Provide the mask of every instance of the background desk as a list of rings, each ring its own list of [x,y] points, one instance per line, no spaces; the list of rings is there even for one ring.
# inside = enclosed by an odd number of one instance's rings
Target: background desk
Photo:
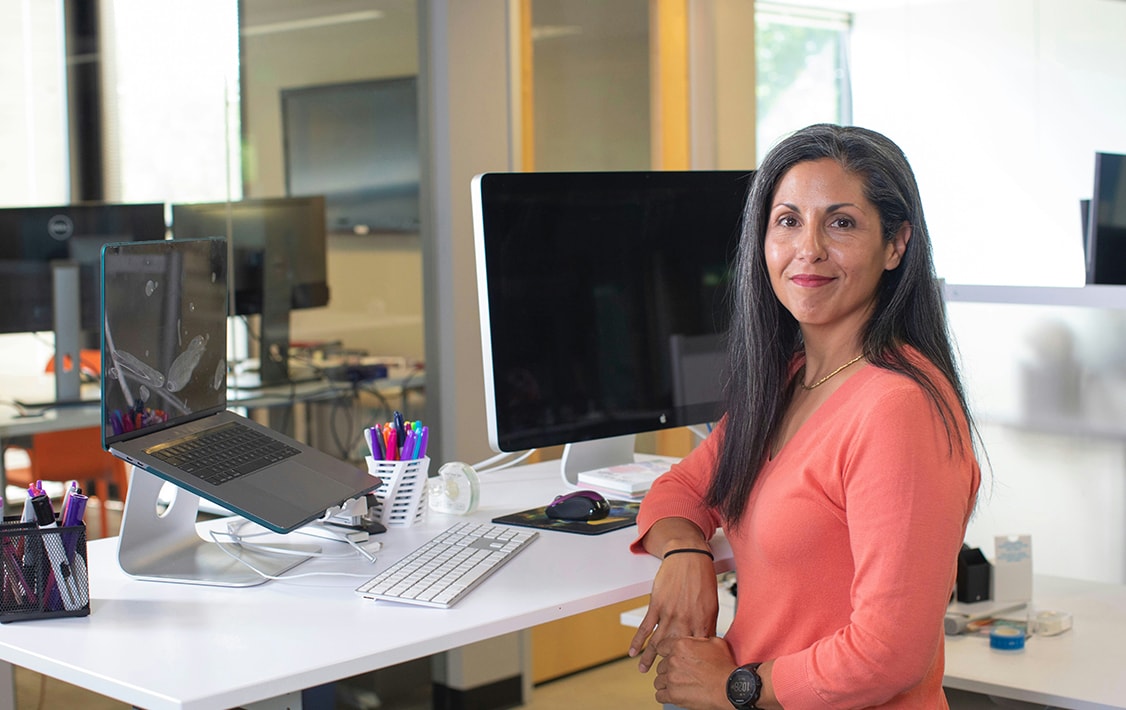
[[[1000,697],[1065,708],[1088,710],[1126,707],[1126,586],[1037,575],[1034,581],[1034,609],[1065,611],[1073,615],[1073,629],[1058,636],[1030,638],[1022,652],[1000,652],[989,649],[988,638],[980,636],[947,636],[944,686]]]
[[[90,405],[72,406],[46,410],[34,416],[21,416],[15,407],[7,403],[17,400],[40,402],[52,400],[55,380],[49,375],[0,377],[0,452],[5,444],[33,434],[101,426],[100,404],[96,400],[99,395],[97,385],[83,385],[82,396],[94,400]],[[233,408],[259,409],[310,403],[353,396],[353,390],[350,385],[319,380],[287,385],[250,389],[228,390],[228,407]],[[410,370],[366,385],[377,390],[400,391],[403,387],[420,388],[425,387],[425,372]],[[0,454],[0,495],[5,490],[6,478],[3,457]],[[296,438],[308,441],[306,432],[296,432]],[[339,456],[340,452],[333,450],[331,454]],[[306,424],[306,430],[314,428]]]
[[[91,606],[90,617],[12,623],[0,628],[0,661],[19,665],[150,710],[232,707],[293,692],[497,636],[648,593],[659,562],[650,557],[632,555],[627,548],[637,528],[628,528],[596,537],[544,531],[535,542],[450,611],[368,601],[353,593],[361,578],[319,576],[235,590],[138,581],[125,577],[116,562],[116,539],[96,540],[89,545]],[[481,520],[546,503],[562,490],[557,460],[488,474],[482,482],[481,508],[472,518]],[[312,560],[295,568],[293,574],[330,570],[372,575],[462,517],[431,514],[423,525],[393,529],[382,536],[385,545],[374,567],[357,558],[349,561]],[[731,560],[724,540],[715,545],[721,565]]]

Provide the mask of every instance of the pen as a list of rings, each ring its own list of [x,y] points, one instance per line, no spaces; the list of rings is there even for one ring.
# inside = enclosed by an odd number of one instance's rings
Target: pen
[[[43,535],[42,542],[51,565],[55,581],[60,593],[65,609],[75,610],[85,605],[85,590],[78,588],[76,576],[72,572],[71,564],[67,561],[61,536],[57,533]],[[58,529],[49,498],[45,495],[34,497],[32,504],[40,530]]]
[[[404,458],[414,460],[419,458],[418,454],[421,437],[421,430],[411,428],[408,432],[408,440],[404,450]]]
[[[404,422],[404,415],[399,411],[397,410],[393,412],[393,425],[396,436],[396,442],[400,445],[405,444],[406,434],[406,430]]]
[[[427,446],[428,442],[429,428],[428,426],[421,426],[421,432],[418,443],[418,449],[416,452],[415,458],[422,458],[426,456]]]
[[[387,444],[386,459],[391,461],[398,460],[397,431],[393,428],[389,428],[387,435]]]
[[[82,524],[88,497],[82,493],[81,489],[76,487],[69,491],[65,502],[62,514],[62,525],[65,527],[78,525]]]
[[[371,427],[367,427],[362,431],[371,456],[376,459],[380,458],[378,453],[374,435]]]

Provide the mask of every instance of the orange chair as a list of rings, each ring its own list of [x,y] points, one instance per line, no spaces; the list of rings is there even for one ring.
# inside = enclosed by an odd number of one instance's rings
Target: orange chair
[[[100,536],[109,535],[109,528],[106,502],[110,497],[110,484],[117,485],[119,498],[124,501],[127,492],[128,474],[125,462],[111,455],[102,448],[100,427],[88,427],[82,429],[34,434],[31,437],[31,446],[24,449],[31,463],[26,467],[6,470],[7,484],[26,486],[35,481],[78,481],[84,492],[98,499]]]

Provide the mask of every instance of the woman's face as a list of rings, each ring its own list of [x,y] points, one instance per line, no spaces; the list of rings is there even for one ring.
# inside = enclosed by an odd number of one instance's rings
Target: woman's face
[[[785,173],[777,186],[771,204],[764,246],[766,262],[775,294],[803,328],[849,326],[859,333],[868,319],[875,302],[877,285],[884,271],[898,267],[910,235],[910,226],[905,221],[891,242],[884,241],[878,210],[865,196],[863,178],[847,171],[832,158],[797,163]]]

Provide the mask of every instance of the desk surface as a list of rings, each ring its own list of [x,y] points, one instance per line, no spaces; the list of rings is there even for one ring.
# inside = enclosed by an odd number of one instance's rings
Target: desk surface
[[[596,537],[542,530],[534,543],[451,610],[438,610],[364,600],[353,592],[361,578],[320,576],[275,582],[247,589],[228,589],[137,581],[124,576],[116,562],[116,539],[97,540],[89,544],[91,613],[90,617],[10,623],[0,629],[0,659],[148,709],[230,707],[288,693],[450,649],[648,593],[658,561],[627,552],[636,528],[628,528]],[[545,503],[564,489],[556,461],[497,472],[483,477],[480,508],[471,518],[483,520]],[[316,559],[298,566],[292,572],[334,571],[373,575],[441,530],[465,518],[431,513],[423,524],[386,532],[377,564]],[[730,552],[719,543],[719,560],[730,560]]]
[[[1022,652],[1006,652],[991,650],[986,636],[946,636],[946,663],[944,686],[1045,705],[1086,710],[1126,707],[1126,673],[1122,668],[1126,638],[1126,586],[1037,575],[1034,581],[1033,609],[1037,611],[1065,611],[1073,615],[1073,629],[1054,637],[1036,636],[1028,640]]]

